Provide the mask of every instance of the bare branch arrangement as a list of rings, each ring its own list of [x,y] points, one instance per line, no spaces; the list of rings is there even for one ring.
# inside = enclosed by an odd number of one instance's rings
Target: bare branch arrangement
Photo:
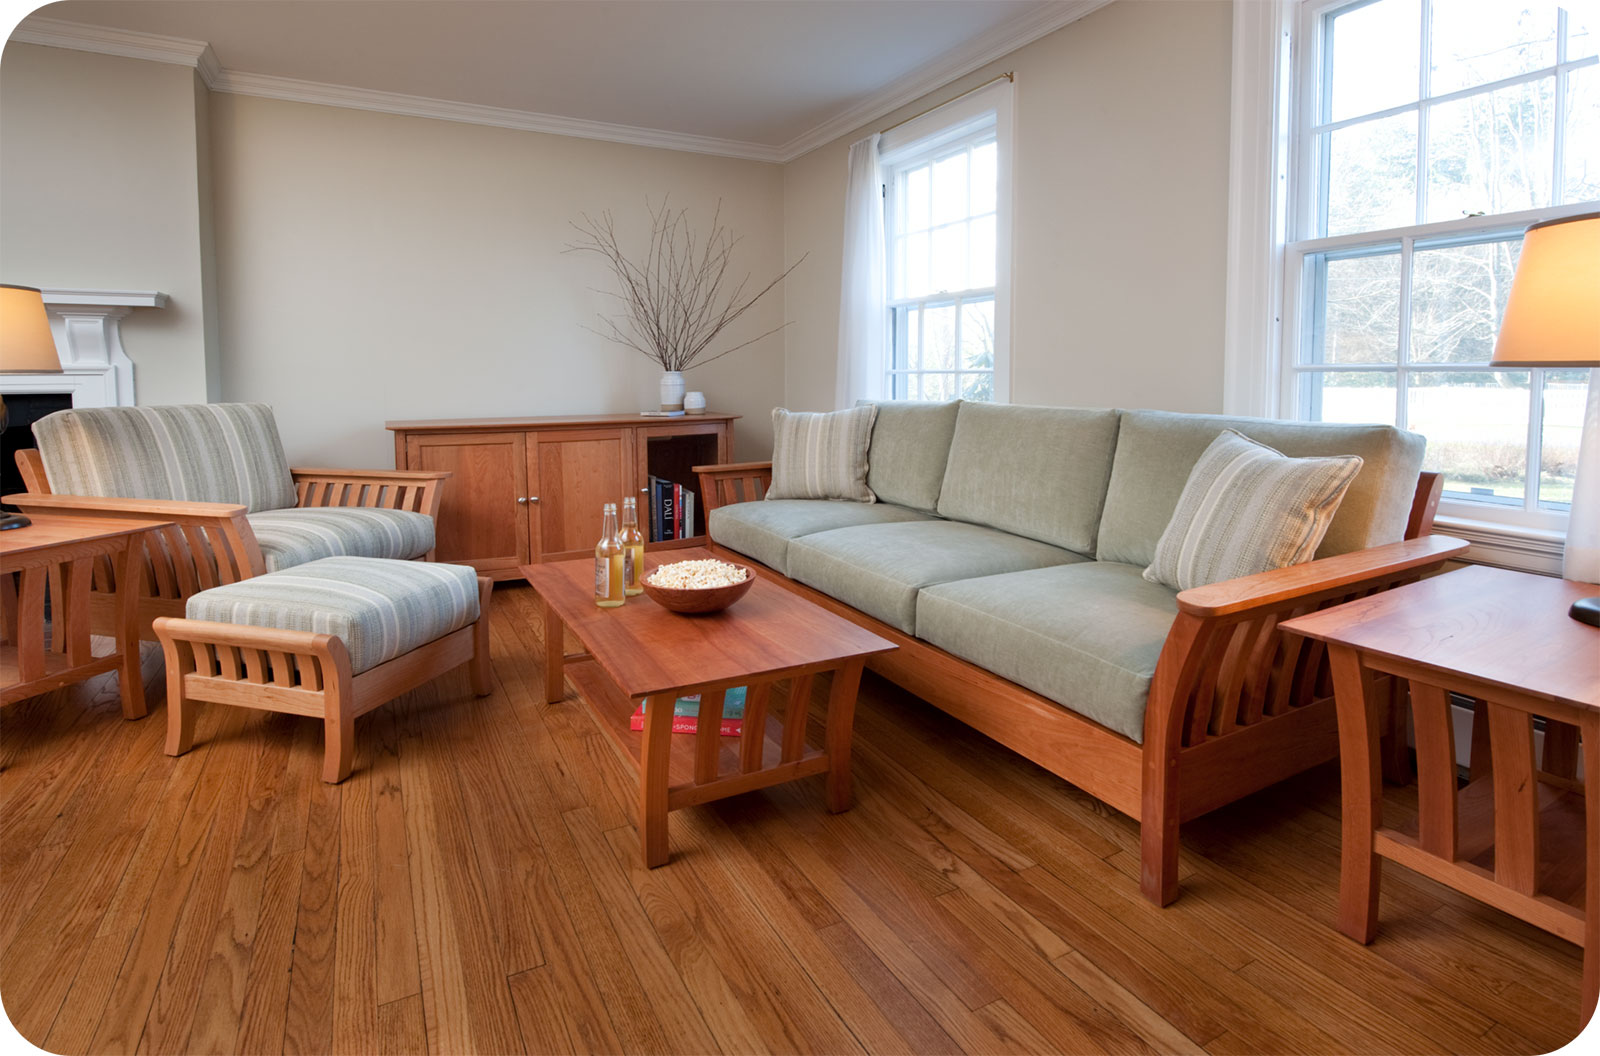
[[[664,199],[660,206],[648,206],[652,222],[649,246],[642,260],[629,259],[619,244],[612,215],[608,210],[595,218],[587,214],[572,225],[581,237],[564,251],[599,254],[611,268],[620,292],[598,290],[622,303],[616,315],[600,314],[604,329],[588,328],[601,336],[631,348],[659,364],[664,371],[678,371],[713,361],[783,330],[787,322],[709,357],[701,358],[720,334],[776,286],[806,258],[801,258],[748,297],[751,273],[734,283],[730,275],[732,253],[739,241],[720,221],[720,201],[707,236],[697,239],[685,209],[672,210]]]

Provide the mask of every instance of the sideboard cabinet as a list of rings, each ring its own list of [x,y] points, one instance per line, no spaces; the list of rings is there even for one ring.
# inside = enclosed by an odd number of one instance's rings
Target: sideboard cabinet
[[[392,421],[385,425],[394,434],[396,469],[450,470],[452,476],[444,483],[437,529],[437,560],[471,565],[496,579],[517,579],[519,566],[535,561],[558,560],[591,554],[598,537],[602,504],[637,496],[642,526],[648,531],[650,477],[698,490],[692,466],[731,460],[734,415],[708,414],[665,419],[629,415]],[[702,519],[694,537],[649,544],[651,550],[704,544]]]

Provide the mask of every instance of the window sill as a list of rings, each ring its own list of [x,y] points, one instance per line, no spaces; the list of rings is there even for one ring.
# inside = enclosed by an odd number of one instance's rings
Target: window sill
[[[1554,576],[1561,576],[1565,536],[1563,532],[1515,526],[1498,523],[1441,515],[1435,519],[1435,531],[1464,539],[1471,544],[1471,549],[1460,559],[1469,563],[1482,564]]]

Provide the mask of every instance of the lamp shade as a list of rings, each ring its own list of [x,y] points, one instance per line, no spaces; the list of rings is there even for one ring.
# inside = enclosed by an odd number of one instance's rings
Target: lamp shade
[[[1491,364],[1510,367],[1569,367],[1600,366],[1600,212],[1532,225],[1526,232]]]
[[[0,285],[0,373],[50,373],[62,370],[40,290],[31,287]]]

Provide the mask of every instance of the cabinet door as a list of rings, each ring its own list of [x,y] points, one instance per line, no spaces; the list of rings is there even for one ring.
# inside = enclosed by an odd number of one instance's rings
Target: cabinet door
[[[415,434],[406,439],[407,464],[411,469],[448,470],[453,475],[444,482],[437,526],[437,561],[470,565],[497,578],[515,578],[518,567],[531,561],[527,479],[527,434],[520,432],[491,433]]]
[[[530,434],[529,479],[537,482],[535,551],[541,561],[560,560],[592,554],[599,535],[604,503],[618,503],[633,493],[632,429],[555,431]]]

